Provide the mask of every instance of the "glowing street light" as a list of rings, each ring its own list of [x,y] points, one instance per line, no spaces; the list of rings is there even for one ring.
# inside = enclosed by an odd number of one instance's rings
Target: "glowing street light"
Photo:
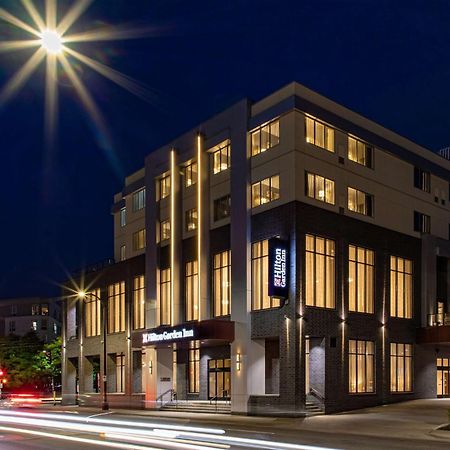
[[[41,42],[40,40],[41,45],[48,53],[56,55],[61,53],[63,49],[62,38],[60,34],[56,31],[47,29],[41,34]]]

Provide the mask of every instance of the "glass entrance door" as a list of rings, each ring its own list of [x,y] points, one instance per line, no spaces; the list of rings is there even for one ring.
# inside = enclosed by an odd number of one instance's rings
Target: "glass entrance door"
[[[443,398],[444,397],[450,397],[450,358],[437,358],[437,397]]]
[[[230,371],[231,363],[230,359],[212,359],[208,361],[208,398],[211,399],[215,398],[224,399],[230,398],[231,394],[231,375]]]

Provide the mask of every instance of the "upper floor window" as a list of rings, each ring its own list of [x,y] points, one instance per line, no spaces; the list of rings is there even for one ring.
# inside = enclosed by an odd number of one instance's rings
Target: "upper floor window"
[[[16,322],[14,321],[10,321],[9,324],[9,333],[14,333],[16,330]]]
[[[159,296],[160,318],[160,325],[171,325],[171,313],[172,309],[170,292],[171,290],[171,275],[170,268],[160,270],[159,277]]]
[[[213,292],[214,316],[217,317],[229,315],[231,310],[231,251],[229,250],[214,255],[213,262]]]
[[[123,281],[108,286],[108,333],[122,332],[125,331],[125,282]]]
[[[126,245],[124,244],[120,246],[120,256],[119,254],[120,261],[124,261],[126,258]]]
[[[306,116],[306,142],[313,144],[326,150],[334,153],[334,129],[312,117]]]
[[[145,328],[145,280],[144,275],[140,275],[134,278],[133,283],[133,329],[140,329]]]
[[[231,210],[231,198],[230,194],[225,196],[218,199],[214,200],[214,221],[216,221],[227,218],[230,216]]]
[[[431,192],[431,177],[430,172],[426,171],[423,170],[417,167],[414,167],[414,186],[419,189],[426,192]]]
[[[305,257],[306,261],[305,270],[305,289],[306,305],[327,308],[335,308],[335,241],[312,235],[306,235],[306,252]]]
[[[171,228],[170,225],[170,220],[167,219],[160,222],[160,242],[166,240],[170,239]]]
[[[364,192],[348,186],[348,210],[361,214],[369,216],[373,216],[373,196]]]
[[[120,226],[123,227],[126,225],[126,208],[124,207],[120,209]]]
[[[199,308],[198,283],[198,266],[197,261],[191,261],[186,263],[185,268],[185,294],[186,316],[186,320],[189,321],[198,320]]]
[[[415,231],[426,234],[430,233],[431,229],[431,217],[425,214],[415,211],[414,212],[414,231]]]
[[[210,150],[211,154],[212,161],[213,167],[213,173],[216,174],[228,169],[231,163],[231,146],[229,140],[225,140]]]
[[[146,235],[145,228],[133,233],[133,250],[135,251],[140,250],[145,248],[146,244]]]
[[[85,336],[88,337],[99,336],[101,332],[101,308],[100,293],[100,289],[96,288],[92,293],[92,295],[87,294],[84,301],[85,317]]]
[[[184,184],[185,188],[189,187],[197,183],[198,171],[198,166],[196,161],[192,161],[194,162],[191,162],[183,168],[184,182]]]
[[[280,298],[269,297],[268,292],[268,283],[269,279],[268,268],[268,240],[258,242],[252,243],[252,264],[251,268],[252,272],[252,309],[257,310],[273,308],[280,306]]]
[[[43,315],[48,316],[49,314],[49,305],[46,303],[42,304],[41,305],[41,315]]]
[[[412,261],[401,257],[391,256],[390,261],[390,312],[392,317],[407,318],[412,318],[413,275],[412,268]]]
[[[276,200],[280,198],[279,175],[275,175],[252,184],[252,207],[255,207]]]
[[[348,136],[348,157],[350,160],[367,167],[372,168],[373,166],[373,147],[360,140],[350,136]]]
[[[185,213],[185,229],[187,232],[196,230],[197,229],[198,219],[198,215],[196,207],[191,209],[187,210]]]
[[[138,211],[144,208],[145,206],[145,195],[146,193],[145,188],[143,188],[133,193],[132,201],[133,209],[134,212]]]
[[[316,174],[306,172],[306,195],[311,198],[327,203],[335,205],[335,182],[332,180]]]
[[[11,305],[11,316],[16,316],[17,314],[17,305],[13,305],[15,304]]]
[[[355,312],[370,313],[374,313],[374,252],[371,250],[351,245],[349,247],[349,276],[348,280],[349,288],[349,310]]]
[[[277,119],[260,126],[251,132],[251,142],[252,150],[251,154],[254,156],[260,153],[264,152],[270,148],[275,146],[279,144],[280,139],[279,124],[279,119]]]
[[[158,179],[158,184],[159,190],[158,188],[159,196],[159,200],[163,199],[169,196],[170,194],[171,184],[170,175],[166,175]]]
[[[33,304],[32,306],[32,310],[31,314],[34,315],[39,315],[40,313],[40,304]]]

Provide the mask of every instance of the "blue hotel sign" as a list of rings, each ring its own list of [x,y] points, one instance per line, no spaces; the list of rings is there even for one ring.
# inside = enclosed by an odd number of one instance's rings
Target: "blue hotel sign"
[[[289,294],[289,244],[288,242],[278,238],[271,238],[269,241],[268,255],[269,259],[269,271],[268,295],[270,296],[282,298],[287,298]]]

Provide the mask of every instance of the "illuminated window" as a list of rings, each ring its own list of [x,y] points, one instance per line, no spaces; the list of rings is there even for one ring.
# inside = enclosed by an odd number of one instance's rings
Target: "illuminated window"
[[[125,245],[121,245],[120,248],[120,261],[124,261],[126,258],[126,247]]]
[[[37,321],[33,321],[32,323],[32,327],[31,327],[33,331],[37,331]]]
[[[189,377],[189,393],[199,393],[200,389],[199,387],[200,381],[200,350],[197,348],[189,350],[189,373],[188,371]]]
[[[305,256],[306,260],[305,277],[305,287],[306,305],[327,308],[335,308],[335,242],[332,240],[310,235],[306,235],[306,249]]]
[[[185,270],[185,289],[186,319],[187,321],[198,320],[198,314],[199,310],[198,305],[199,301],[198,290],[198,266],[197,261],[191,261],[186,263]]]
[[[49,314],[49,307],[47,303],[43,303],[45,304],[41,304],[41,315],[48,316]]]
[[[351,245],[349,247],[349,277],[348,281],[349,289],[349,310],[352,311],[366,313],[374,313],[374,251]]]
[[[348,210],[361,214],[369,216],[373,216],[373,196],[362,191],[360,191],[351,187],[348,187]]]
[[[218,199],[214,200],[214,221],[216,221],[224,219],[229,217],[231,212],[231,198],[230,194],[225,196]]]
[[[360,140],[350,136],[348,136],[348,157],[350,160],[367,167],[372,168],[373,164],[373,147]]]
[[[140,250],[145,248],[146,244],[146,235],[145,228],[133,233],[133,250],[135,251]]]
[[[268,240],[252,243],[252,309],[255,310],[267,309],[281,306],[279,298],[269,297],[268,292]]]
[[[120,209],[120,226],[123,227],[126,225],[126,209],[125,207]]]
[[[116,391],[117,393],[121,393],[125,392],[125,357],[124,353],[118,353],[115,355],[116,375]]]
[[[335,205],[335,182],[319,175],[306,172],[306,195],[311,198],[327,203]]]
[[[270,148],[275,146],[279,144],[280,139],[279,126],[279,119],[277,119],[260,126],[256,129],[251,131],[251,135],[252,157],[260,153],[264,152]]]
[[[375,379],[374,346],[374,342],[361,340],[349,340],[349,393],[370,393],[375,392]]]
[[[326,150],[334,153],[334,129],[323,123],[314,118],[306,116],[306,142],[313,144]]]
[[[134,212],[141,210],[145,207],[145,201],[146,193],[145,188],[143,188],[133,193],[132,199],[133,211]]]
[[[413,282],[412,261],[401,257],[391,256],[390,261],[390,312],[392,317],[407,318],[412,318],[412,306]]]
[[[185,212],[185,228],[187,232],[196,230],[197,228],[198,216],[196,207],[192,209],[190,209]]]
[[[226,170],[230,167],[231,161],[231,146],[229,140],[226,140],[209,150],[211,154],[213,169],[213,173],[216,174]]]
[[[214,255],[213,270],[213,280],[214,314],[215,317],[225,316],[230,314],[231,302],[231,251],[228,250]]]
[[[145,328],[145,280],[144,275],[139,275],[141,276],[134,277],[133,284],[133,329],[140,329]]]
[[[414,212],[414,231],[416,231],[425,234],[429,234],[431,230],[431,217],[422,213],[415,211]]]
[[[171,278],[170,269],[161,269],[159,275],[160,275],[159,286],[159,294],[160,316],[160,325],[171,325],[171,297],[170,293],[171,285]]]
[[[437,358],[436,364],[437,382],[437,397],[448,397],[450,394],[450,358]]]
[[[391,392],[412,392],[413,362],[413,352],[411,344],[395,343],[390,343],[390,366]]]
[[[101,310],[100,291],[98,288],[92,291],[93,295],[87,294],[84,301],[85,319],[85,337],[99,336],[101,332]]]
[[[256,207],[260,205],[265,204],[280,198],[279,175],[275,175],[252,184],[252,207]]]
[[[170,187],[171,189],[170,182],[170,175],[166,175],[158,179],[158,184],[159,190],[158,188],[159,196],[159,200],[163,199],[169,196],[170,194]]]
[[[34,315],[40,315],[40,305],[38,304],[33,304],[32,306],[32,310],[31,314]]]
[[[170,239],[171,235],[170,220],[164,220],[160,222],[160,242],[166,240]]]
[[[108,286],[108,333],[112,333],[121,332],[125,331],[125,282],[123,281]]]
[[[430,172],[426,171],[423,170],[417,167],[414,167],[414,186],[419,189],[425,192],[431,192],[431,177]]]
[[[190,163],[186,166],[183,169],[184,180],[184,184],[185,188],[189,187],[197,183],[198,171],[198,166],[196,161]]]

